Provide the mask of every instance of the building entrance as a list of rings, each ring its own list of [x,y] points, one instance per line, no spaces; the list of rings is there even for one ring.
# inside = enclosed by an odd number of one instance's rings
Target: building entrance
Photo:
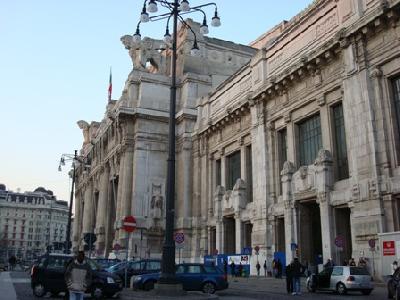
[[[345,207],[343,208],[335,208],[334,212],[335,212],[336,234],[336,236],[341,236],[343,243],[343,247],[339,248],[335,246],[336,250],[336,264],[342,264],[344,260],[349,260],[352,255],[352,247],[351,230],[350,214],[351,212],[349,207]]]
[[[322,254],[322,245],[321,226],[320,209],[318,204],[314,201],[310,201],[301,203],[298,208],[298,250],[300,258],[303,264],[307,262],[313,264],[311,265],[316,265],[321,262]]]
[[[236,238],[235,219],[232,217],[225,217],[223,218],[224,230],[224,250],[225,254],[235,254],[236,246]]]
[[[279,252],[286,252],[285,249],[285,230],[284,219],[283,217],[280,217],[276,218],[276,230],[275,234],[276,238],[275,237],[276,243],[276,251]]]

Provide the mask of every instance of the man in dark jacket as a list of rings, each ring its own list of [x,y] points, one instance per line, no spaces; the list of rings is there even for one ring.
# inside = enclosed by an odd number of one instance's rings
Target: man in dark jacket
[[[293,292],[293,280],[292,271],[292,267],[293,259],[292,262],[286,266],[286,281],[287,293],[290,294]]]
[[[84,293],[89,286],[91,282],[92,275],[92,271],[88,263],[85,259],[83,251],[79,251],[77,256],[67,267],[65,274],[65,279],[66,283],[69,293],[70,300],[83,300]]]
[[[291,265],[291,271],[293,279],[293,290],[292,295],[299,295],[301,294],[300,287],[300,278],[304,271],[304,267],[300,262],[298,258],[296,257]]]

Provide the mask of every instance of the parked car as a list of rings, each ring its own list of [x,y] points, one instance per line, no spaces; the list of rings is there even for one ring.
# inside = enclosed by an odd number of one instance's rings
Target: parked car
[[[372,291],[374,287],[372,282],[372,278],[367,269],[363,267],[339,266],[326,268],[318,274],[313,274],[307,278],[307,287],[308,291],[313,292],[317,290],[327,290],[334,291],[340,294],[345,294],[349,291],[361,291],[361,293],[365,295],[369,295]]]
[[[161,260],[157,259],[144,259],[146,260],[132,261],[128,261],[127,278],[127,282],[129,286],[131,276],[138,275],[152,273],[158,273],[161,269]],[[118,275],[122,280],[125,286],[125,276],[126,262],[122,262],[107,269],[108,272]]]
[[[31,285],[34,296],[43,297],[48,291],[55,296],[61,292],[67,292],[67,288],[64,277],[65,270],[69,262],[73,259],[73,255],[57,254],[46,254],[38,259],[33,266],[31,270]],[[122,290],[122,282],[119,277],[104,270],[92,260],[85,258],[87,259],[92,270],[92,283],[88,288],[86,292],[91,294],[93,298],[100,298],[104,296],[111,297]]]
[[[397,300],[400,300],[400,268],[397,268],[393,275],[390,277],[387,283],[388,294],[388,298],[391,299],[393,298]]]
[[[121,262],[119,259],[113,259],[99,258],[95,258],[94,261],[104,269],[106,269],[117,264]]]
[[[184,291],[202,291],[205,293],[212,294],[219,290],[227,289],[229,284],[228,285],[227,277],[222,270],[212,265],[208,265],[191,263],[177,265],[176,272],[176,277],[178,281],[182,283]],[[154,288],[154,284],[159,280],[161,273],[155,273],[135,276],[132,281],[134,289],[139,289],[150,290]]]
[[[8,267],[8,265],[5,259],[1,258],[0,259],[0,271],[7,271]]]

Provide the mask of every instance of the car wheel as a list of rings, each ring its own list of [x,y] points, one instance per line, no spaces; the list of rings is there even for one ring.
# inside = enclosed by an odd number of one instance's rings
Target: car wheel
[[[150,281],[152,280],[145,282],[143,286],[143,288],[145,291],[149,291],[153,289],[154,289],[154,281]]]
[[[387,296],[388,294],[388,299],[392,299],[393,297],[393,295],[391,291],[391,289],[388,285],[387,289],[388,293]]]
[[[103,298],[103,291],[101,287],[99,286],[94,286],[92,292],[91,290],[91,294],[92,298],[96,299],[100,299]]]
[[[400,292],[399,288],[396,288],[394,299],[396,300],[400,300]]]
[[[307,290],[310,292],[314,293],[316,290],[313,286],[312,288],[312,285],[310,281],[308,281],[307,284]]]
[[[363,290],[360,292],[364,295],[370,295],[372,291],[373,290]]]
[[[344,284],[342,283],[338,283],[337,286],[336,291],[337,289],[338,294],[343,295],[347,293],[347,290]]]
[[[36,284],[35,284],[33,288],[33,292],[34,296],[39,297],[43,297],[46,293],[46,291],[44,285],[42,283],[38,283]]]
[[[206,282],[205,284],[204,282],[202,289],[203,293],[210,294],[214,294],[216,290],[215,284],[211,282]]]

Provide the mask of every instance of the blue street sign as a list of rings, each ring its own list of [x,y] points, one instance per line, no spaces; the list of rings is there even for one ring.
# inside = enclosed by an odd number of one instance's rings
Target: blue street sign
[[[297,248],[297,244],[295,243],[291,243],[291,251],[295,251]]]
[[[242,254],[245,255],[251,255],[252,253],[252,247],[244,247],[242,251]]]

